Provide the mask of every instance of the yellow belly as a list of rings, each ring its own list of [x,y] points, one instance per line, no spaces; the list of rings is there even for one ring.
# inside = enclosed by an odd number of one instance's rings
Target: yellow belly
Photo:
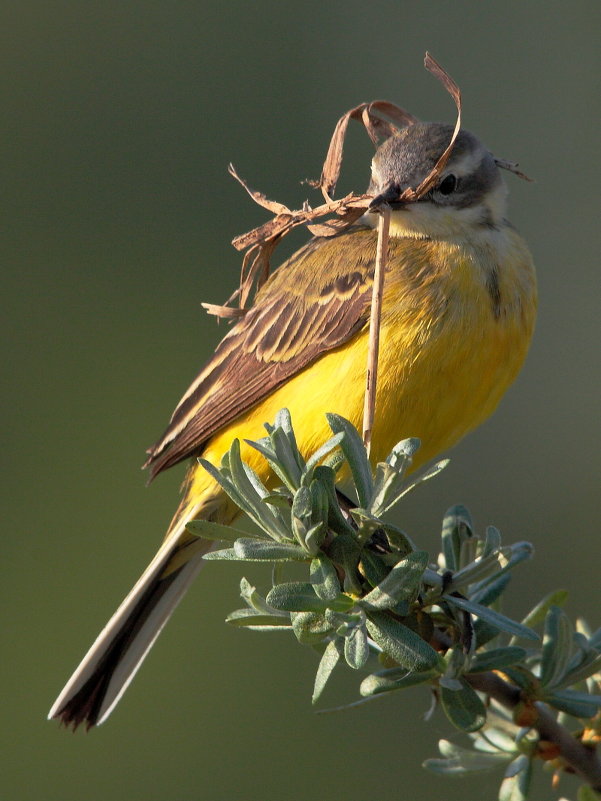
[[[424,245],[423,262],[429,272],[424,277],[422,264],[409,282],[406,273],[399,282],[392,273],[385,288],[380,346],[379,373],[371,454],[372,463],[382,460],[399,440],[413,435],[423,442],[414,461],[414,468],[449,448],[492,413],[505,391],[518,373],[527,352],[534,322],[536,300],[533,270],[528,252],[514,233],[508,234],[512,238],[500,282],[500,293],[507,300],[500,310],[494,308],[477,259],[484,258],[479,251],[467,251],[444,242]],[[282,407],[289,408],[298,443],[303,454],[309,455],[331,435],[324,413],[331,411],[346,417],[361,431],[364,398],[368,332],[365,328],[342,346],[324,355],[212,438],[202,456],[217,465],[236,437],[242,441],[242,456],[265,482],[269,478],[266,461],[243,440],[264,437],[264,422],[272,423]],[[204,514],[202,499],[211,495],[213,507],[225,503],[231,512],[211,513],[214,519],[231,519],[233,510],[201,466],[194,467],[185,500],[176,516]]]

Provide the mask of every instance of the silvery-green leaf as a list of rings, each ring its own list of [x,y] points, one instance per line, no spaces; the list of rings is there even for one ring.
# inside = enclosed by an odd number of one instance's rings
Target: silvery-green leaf
[[[302,479],[304,484],[312,480],[314,470],[323,459],[340,445],[345,436],[344,431],[340,431],[331,438],[315,452],[312,455],[307,461],[305,470]]]
[[[355,537],[363,545],[375,532],[383,527],[382,521],[374,517],[365,509],[358,507],[350,511],[351,516],[356,523],[358,528]]]
[[[545,619],[545,625],[542,650],[541,669],[540,679],[543,686],[551,688],[561,681],[566,671],[572,656],[572,627],[568,617],[559,607],[553,605],[549,609]]]
[[[586,719],[594,717],[601,706],[601,695],[593,695],[586,693],[569,690],[552,691],[544,695],[545,702],[557,709],[573,716]]]
[[[292,612],[290,616],[291,618],[293,630],[299,642],[306,645],[315,645],[323,641],[324,637],[332,634],[333,630],[332,626],[322,613],[308,612]]]
[[[499,801],[525,801],[528,797],[531,780],[532,769],[531,760],[525,755],[520,755],[509,765],[499,791]]]
[[[346,534],[354,536],[355,532],[353,528],[344,516],[340,508],[336,490],[335,479],[335,472],[329,467],[324,465],[320,465],[314,469],[314,480],[318,481],[327,494],[328,504],[328,521],[331,528],[338,534]]]
[[[361,571],[371,586],[374,587],[388,575],[389,569],[384,563],[379,555],[367,548],[362,551],[360,563]]]
[[[283,510],[288,511],[290,508],[292,499],[290,494],[286,492],[274,490],[266,495],[262,500],[264,502]]]
[[[359,560],[361,554],[361,550],[356,540],[350,535],[342,534],[334,538],[328,548],[328,554],[334,563],[341,565],[344,571],[345,576],[344,581],[344,589],[346,592],[361,593],[361,588],[357,574],[357,568]]]
[[[490,606],[502,595],[512,578],[510,573],[504,573],[496,579],[482,582],[478,588],[472,588],[471,593],[471,600],[484,606]]]
[[[592,676],[601,670],[601,654],[592,653],[587,654],[585,659],[576,667],[568,671],[564,676],[562,681],[556,686],[562,687],[576,684]]]
[[[370,612],[366,623],[368,632],[377,645],[394,660],[411,671],[421,672],[442,666],[441,673],[445,667],[444,662],[434,649],[417,634],[407,627],[384,613]]]
[[[440,686],[440,700],[445,713],[452,724],[457,728],[467,732],[478,731],[486,722],[486,709],[483,702],[473,688],[469,685],[465,679],[460,678],[461,689],[454,691],[444,686]]]
[[[440,775],[455,776],[485,772],[496,769],[500,766],[508,762],[509,757],[505,754],[499,752],[487,753],[464,748],[445,740],[441,740],[438,745],[444,759],[427,759],[423,764],[427,769]]]
[[[385,461],[392,466],[399,473],[405,472],[412,462],[412,458],[421,445],[420,439],[416,437],[409,437],[397,443],[393,448]]]
[[[440,675],[439,670],[433,669],[424,671],[410,672],[405,668],[395,668],[383,671],[371,675],[365,678],[361,684],[360,689],[361,696],[369,696],[407,688],[408,687],[429,682]]]
[[[515,664],[524,660],[527,654],[526,650],[517,646],[509,646],[478,652],[471,662],[469,668],[469,673],[482,672],[497,670]]]
[[[290,582],[277,585],[271,589],[266,598],[267,603],[276,609],[283,611],[305,611],[322,612],[329,608],[339,611],[344,611],[350,609],[354,603],[352,599],[342,594],[330,601],[325,601],[318,597],[311,583],[295,582]]]
[[[227,549],[215,550],[205,553],[202,558],[206,561],[246,561],[240,558],[236,553],[232,547]]]
[[[478,617],[482,620],[498,629],[523,638],[531,640],[540,640],[539,636],[532,630],[489,608],[465,599],[445,594],[442,596],[444,600],[453,605]]]
[[[366,629],[362,626],[354,626],[344,639],[344,652],[346,661],[349,666],[354,669],[360,669],[364,667],[369,655],[369,649]]]
[[[341,448],[348,463],[358,495],[360,506],[367,507],[373,491],[373,481],[371,468],[364,445],[359,434],[353,425],[347,420],[339,415],[333,414],[325,414],[329,425],[334,434],[344,433],[344,437],[340,444]]]
[[[496,527],[488,525],[485,534],[485,539],[482,556],[485,557],[497,550],[501,548],[501,535],[499,530]]]
[[[267,532],[273,538],[279,541],[289,540],[289,535],[281,519],[265,504],[249,479],[240,457],[240,444],[238,440],[234,440],[228,452],[228,460],[231,473],[231,480],[226,478],[208,461],[199,458],[199,463],[219,482],[234,501],[259,527]]]
[[[329,515],[329,500],[327,487],[318,479],[314,478],[310,483],[309,488],[310,488],[312,505],[312,520],[316,523],[321,523],[327,526]]]
[[[234,544],[233,549],[238,559],[250,561],[305,561],[307,558],[307,553],[297,545],[284,543],[279,543],[272,540],[260,541],[253,538],[239,538]]]
[[[338,596],[341,592],[340,581],[335,567],[331,560],[323,554],[320,554],[311,561],[310,570],[310,576],[311,582],[316,593],[321,599],[328,601],[332,600]]]
[[[324,541],[327,535],[327,526],[321,522],[310,527],[306,533],[304,545],[307,551],[313,556],[318,555],[320,548]]]
[[[286,484],[292,492],[300,487],[301,476],[305,466],[299,453],[291,443],[290,438],[282,428],[277,426],[270,434],[273,449],[275,450],[277,463],[279,464],[281,470]]]
[[[500,635],[500,632],[498,628],[491,625],[482,620],[478,619],[475,620],[473,628],[476,647],[480,647],[485,645],[492,641]]]
[[[361,604],[367,609],[389,609],[395,606],[400,600],[413,600],[418,594],[423,574],[428,562],[428,554],[424,551],[415,551],[397,563],[382,581],[362,599]]]
[[[247,604],[252,609],[266,615],[278,614],[275,610],[268,605],[263,597],[259,594],[254,586],[250,584],[246,578],[242,578],[240,582],[240,596]]]
[[[480,581],[493,575],[506,566],[508,563],[511,552],[511,548],[505,548],[492,552],[485,556],[477,558],[454,574],[448,590],[460,591],[469,585]],[[470,543],[476,541],[471,539]]]
[[[229,614],[226,618],[226,622],[238,627],[246,627],[255,630],[291,630],[291,623],[288,616],[272,615],[263,614],[251,609],[239,609]]]
[[[277,460],[277,456],[272,446],[269,437],[256,441],[245,438],[245,442],[264,456],[270,467],[278,477],[279,477],[283,484],[289,487],[289,478],[285,471],[282,469]],[[266,496],[265,501],[268,502],[268,496]]]
[[[568,599],[568,591],[560,589],[550,593],[539,602],[535,606],[522,621],[523,625],[532,627],[545,620],[547,613],[552,606],[562,607]]]
[[[201,519],[196,519],[186,523],[186,529],[191,533],[202,538],[211,540],[229,542],[234,542],[241,537],[249,537],[248,533],[228,526]],[[254,536],[258,539],[271,540],[264,532],[258,532]]]
[[[462,505],[457,505],[450,508],[446,513],[444,517],[441,537],[442,541],[442,550],[446,569],[453,571],[459,570],[460,564],[461,545],[464,540],[473,537],[473,524],[468,510]]]
[[[312,507],[310,490],[307,487],[303,486],[298,489],[294,496],[291,513],[291,520],[293,533],[300,544],[304,546],[306,536],[311,524],[311,515]]]
[[[340,645],[337,641],[333,640],[328,643],[321,658],[319,666],[316,674],[312,698],[312,703],[315,704],[319,699],[334,669],[340,660],[341,656],[340,649]]]

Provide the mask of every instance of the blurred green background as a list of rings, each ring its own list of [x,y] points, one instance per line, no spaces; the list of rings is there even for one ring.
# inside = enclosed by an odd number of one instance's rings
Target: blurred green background
[[[464,92],[464,121],[498,156],[518,161],[536,184],[510,177],[511,218],[527,237],[539,268],[541,307],[536,337],[525,369],[493,419],[455,449],[450,468],[408,500],[397,519],[425,547],[436,549],[442,514],[455,501],[468,504],[480,529],[494,522],[509,540],[530,539],[537,548],[537,560],[521,569],[524,591],[510,611],[520,616],[543,592],[562,586],[571,590],[570,608],[599,625],[597,509],[600,465],[599,178],[600,70],[597,40],[601,18],[599,0],[483,3],[454,0],[289,3],[136,1],[22,2],[1,6],[1,88],[3,336],[3,644],[4,766],[0,796],[11,801],[122,799],[261,799],[353,798],[494,799],[499,776],[454,784],[422,772],[419,763],[436,752],[437,738],[454,734],[440,713],[423,723],[430,700],[425,690],[396,696],[340,715],[315,716],[309,702],[317,655],[286,637],[256,635],[224,626],[225,613],[236,607],[240,570],[220,563],[205,570],[108,724],[89,734],[71,734],[44,720],[46,711],[73,668],[153,553],[176,505],[182,469],[176,468],[147,488],[139,466],[182,393],[224,332],[201,311],[200,300],[222,301],[236,284],[240,260],[228,241],[267,218],[225,172],[230,159],[251,185],[298,208],[309,191],[298,179],[317,177],[333,125],[342,112],[361,101],[386,97],[425,119],[454,121],[453,102],[421,65],[426,48],[451,72]],[[371,148],[357,127],[348,151],[346,188],[366,186]],[[329,703],[353,698],[360,678],[342,671]],[[548,777],[539,776],[534,799],[549,799]],[[568,796],[576,785],[567,778],[562,786]],[[249,579],[264,580],[250,565]]]

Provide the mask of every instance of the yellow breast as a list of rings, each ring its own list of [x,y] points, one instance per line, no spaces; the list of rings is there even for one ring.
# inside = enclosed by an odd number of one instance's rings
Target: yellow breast
[[[531,257],[523,240],[508,226],[498,230],[483,229],[475,239],[429,241],[392,237],[383,300],[378,382],[372,446],[372,461],[382,460],[397,441],[414,435],[423,440],[414,467],[448,449],[492,413],[521,367],[531,339],[536,311],[536,284]],[[324,414],[329,411],[343,415],[361,430],[368,342],[367,326],[340,347],[324,355],[215,436],[208,444],[203,456],[217,465],[234,438],[255,439],[264,436],[263,422],[273,422],[277,411],[286,406],[290,411],[300,449],[308,455],[331,435]],[[209,483],[205,471],[198,469],[188,492],[188,501],[208,491]],[[264,480],[268,473],[264,460],[251,448],[243,444],[243,456]]]

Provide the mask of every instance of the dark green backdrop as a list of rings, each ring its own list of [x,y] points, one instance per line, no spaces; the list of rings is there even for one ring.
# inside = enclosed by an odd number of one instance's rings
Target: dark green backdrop
[[[451,784],[421,772],[419,762],[436,751],[436,739],[453,734],[440,714],[424,724],[429,698],[423,690],[338,715],[315,716],[308,705],[316,656],[284,636],[265,637],[228,629],[222,619],[237,602],[238,569],[213,563],[186,599],[114,716],[100,730],[75,736],[44,720],[48,707],[80,657],[150,558],[175,507],[182,470],[176,468],[147,489],[139,468],[146,448],[161,431],[175,403],[222,333],[201,311],[200,300],[224,300],[235,284],[240,260],[228,240],[266,218],[225,172],[231,159],[250,184],[297,207],[308,192],[297,180],[317,176],[333,124],[345,109],[367,99],[388,98],[426,119],[454,120],[452,101],[421,65],[428,48],[463,87],[465,122],[499,155],[519,162],[538,182],[529,185],[511,177],[511,217],[530,241],[539,269],[541,305],[538,329],[526,368],[493,419],[456,449],[449,469],[408,501],[399,519],[426,547],[436,547],[442,513],[454,501],[469,505],[480,528],[494,522],[509,540],[532,539],[537,559],[522,569],[527,589],[511,611],[520,614],[545,591],[562,586],[572,590],[570,608],[601,624],[598,601],[599,393],[599,100],[599,2],[469,2],[465,0],[379,0],[322,3],[107,0],[4,3],[0,20],[3,345],[3,626],[3,798],[18,801],[92,801],[99,799],[279,801],[283,799],[494,799],[498,778]],[[357,129],[348,155],[346,184],[360,190],[367,180],[370,151]],[[348,672],[329,701],[352,697],[359,680]],[[539,778],[536,800],[550,798],[546,779]]]

